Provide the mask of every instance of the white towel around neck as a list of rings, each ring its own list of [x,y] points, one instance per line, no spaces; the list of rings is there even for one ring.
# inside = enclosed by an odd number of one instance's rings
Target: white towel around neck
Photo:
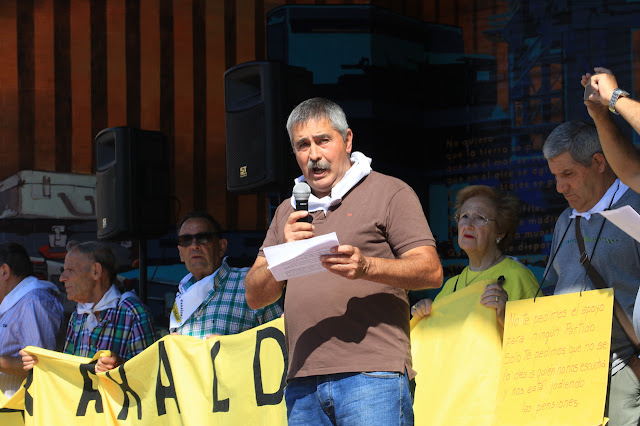
[[[322,210],[326,214],[329,208],[340,203],[345,195],[349,191],[372,171],[371,165],[372,159],[359,152],[353,152],[350,158],[352,165],[341,180],[335,184],[329,195],[319,198],[312,194],[308,200],[309,212]],[[295,179],[294,184],[305,181],[304,174]],[[295,199],[292,195],[291,200],[291,205],[296,209]]]
[[[187,319],[189,319],[204,300],[209,293],[214,287],[214,279],[220,268],[220,266],[216,271],[193,284],[184,292],[179,292],[176,297],[175,302],[170,317],[170,330],[176,329],[183,325]],[[180,287],[189,281],[193,276],[190,272],[180,281]],[[225,256],[223,263],[227,260]]]
[[[586,212],[579,212],[575,209],[573,209],[570,218],[574,218],[580,216],[588,221],[593,214],[599,213],[607,209],[618,201],[630,187],[627,186],[618,179],[616,179],[596,205]]]
[[[55,294],[59,293],[58,287],[53,283],[46,281],[42,281],[33,276],[25,278],[14,288],[6,295],[0,304],[0,315],[3,314],[16,304],[20,299],[33,290],[44,289],[50,290]]]
[[[98,322],[95,313],[103,311],[112,308],[117,307],[122,295],[113,283],[107,292],[106,292],[97,304],[91,303],[78,303],[77,308],[77,313],[79,316],[87,313],[89,314],[84,324],[84,328],[91,332],[98,324]]]

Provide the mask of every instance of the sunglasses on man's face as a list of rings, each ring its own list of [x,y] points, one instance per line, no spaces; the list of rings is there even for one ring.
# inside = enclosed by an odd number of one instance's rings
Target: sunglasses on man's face
[[[201,232],[203,233],[191,234],[187,234],[179,235],[177,238],[178,245],[182,247],[189,247],[192,243],[195,238],[196,243],[201,245],[206,244],[213,241],[217,233],[209,232]]]

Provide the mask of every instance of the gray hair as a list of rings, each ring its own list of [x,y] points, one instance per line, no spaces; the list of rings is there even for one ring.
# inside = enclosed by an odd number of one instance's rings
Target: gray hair
[[[574,120],[562,124],[555,128],[547,138],[543,147],[543,153],[546,160],[552,159],[568,151],[575,162],[587,167],[591,165],[592,158],[594,154],[603,152],[595,126],[584,121]]]
[[[68,252],[75,250],[89,257],[95,262],[99,263],[108,274],[110,283],[114,283],[117,271],[117,263],[116,258],[111,248],[104,243],[97,241],[79,242],[74,240],[67,243],[67,248]]]
[[[498,189],[484,185],[471,185],[463,188],[456,194],[455,209],[455,215],[460,214],[463,204],[470,199],[476,197],[484,197],[491,203],[496,213],[496,231],[506,234],[497,245],[500,250],[504,252],[508,249],[515,236],[519,222],[520,202],[519,198],[513,194],[500,192]]]
[[[308,123],[309,121],[322,119],[324,118],[328,119],[333,129],[340,133],[345,141],[347,136],[348,125],[345,113],[340,106],[329,100],[324,98],[316,97],[304,101],[294,108],[288,118],[286,126],[291,143],[293,147],[293,129],[299,125]]]

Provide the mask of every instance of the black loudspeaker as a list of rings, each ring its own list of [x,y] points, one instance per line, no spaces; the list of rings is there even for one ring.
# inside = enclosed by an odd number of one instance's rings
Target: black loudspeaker
[[[224,75],[225,97],[227,190],[232,191],[252,192],[261,191],[287,191],[291,189],[294,177],[301,175],[294,158],[286,129],[286,123],[289,113],[297,104],[310,97],[312,82],[312,73],[302,68],[289,66],[278,62],[262,61],[256,61],[240,64],[226,71]]]
[[[115,127],[102,130],[95,138],[96,146],[97,238],[103,240],[142,240],[162,236],[168,232],[170,215],[168,144],[166,138],[161,132],[142,130],[130,127]]]

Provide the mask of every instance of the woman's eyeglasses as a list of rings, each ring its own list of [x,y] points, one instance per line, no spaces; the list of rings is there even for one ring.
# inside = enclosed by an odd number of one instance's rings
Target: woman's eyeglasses
[[[458,213],[454,215],[456,222],[460,225],[466,225],[471,223],[475,226],[483,226],[487,225],[489,221],[497,221],[494,219],[490,219],[483,215],[478,213],[472,212],[464,212],[462,213]]]
[[[189,234],[185,234],[177,236],[177,242],[179,246],[184,247],[189,247],[192,243],[195,238],[197,244],[206,244],[213,241],[217,233],[211,232],[201,232],[203,233]]]

